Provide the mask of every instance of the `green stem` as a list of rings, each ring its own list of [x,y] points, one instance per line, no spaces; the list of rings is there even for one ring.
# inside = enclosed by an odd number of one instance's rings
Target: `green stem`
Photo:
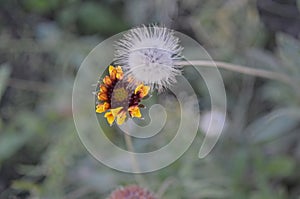
[[[134,154],[132,154],[132,163],[133,169],[136,173],[134,175],[136,182],[141,185],[146,185],[146,181],[145,180],[141,174],[137,174],[137,173],[141,173],[139,164],[138,163]],[[128,150],[131,152],[134,152],[134,149],[132,141],[131,136],[129,135],[125,132],[124,131],[124,136],[127,149]]]
[[[279,73],[271,71],[269,71],[261,69],[257,69],[244,66],[218,61],[213,61],[197,60],[193,60],[191,61],[182,61],[176,62],[176,65],[186,66],[191,65],[195,66],[214,67],[220,68],[237,72],[244,74],[260,77],[266,78],[268,79],[277,80],[287,84],[294,87],[295,84],[290,77],[284,74]]]

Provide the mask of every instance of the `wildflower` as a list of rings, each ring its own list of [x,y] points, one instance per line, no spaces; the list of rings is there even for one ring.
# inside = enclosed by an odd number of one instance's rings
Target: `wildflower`
[[[116,62],[124,67],[125,76],[132,76],[136,82],[141,82],[146,85],[149,85],[152,89],[156,88],[160,91],[165,88],[176,82],[176,76],[181,74],[181,67],[175,64],[176,59],[181,59],[181,53],[183,49],[179,44],[179,39],[174,34],[174,32],[164,27],[152,26],[148,27],[144,26],[140,28],[132,29],[125,33],[123,38],[116,43],[115,60]]]
[[[137,85],[135,89],[131,89],[128,85],[130,83],[130,79],[124,78],[123,69],[119,66],[115,67],[111,64],[109,67],[109,76],[104,76],[103,83],[99,85],[99,89],[97,92],[97,98],[96,113],[103,113],[105,112],[104,116],[107,120],[111,126],[116,119],[117,124],[119,125],[123,124],[127,117],[127,113],[132,117],[141,118],[142,116],[139,108],[144,106],[140,104],[141,99],[148,95],[150,88],[142,84]]]
[[[129,185],[131,186],[123,187],[119,188],[112,192],[110,196],[106,199],[157,199],[157,197],[152,193],[146,189],[144,188],[142,188],[136,185]]]

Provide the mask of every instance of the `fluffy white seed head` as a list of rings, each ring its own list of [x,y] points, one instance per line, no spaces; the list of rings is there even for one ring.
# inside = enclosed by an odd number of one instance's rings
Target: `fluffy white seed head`
[[[175,61],[181,58],[181,53],[183,49],[179,44],[179,39],[175,36],[173,31],[164,27],[152,26],[148,27],[144,26],[143,27],[132,29],[125,33],[122,39],[116,43],[115,60],[116,64],[121,65],[124,69],[126,75],[133,78],[136,82],[145,84],[151,86],[152,89],[156,88],[160,91],[176,82],[176,76],[181,74],[181,68],[175,64]]]

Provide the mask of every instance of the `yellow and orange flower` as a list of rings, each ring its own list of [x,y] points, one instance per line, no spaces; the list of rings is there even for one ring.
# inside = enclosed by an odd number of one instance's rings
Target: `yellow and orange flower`
[[[109,76],[104,76],[103,83],[99,85],[99,89],[97,92],[97,98],[96,113],[103,113],[105,112],[104,116],[107,120],[111,126],[115,120],[118,125],[123,124],[127,117],[127,112],[131,118],[132,117],[141,118],[142,116],[140,110],[141,105],[140,102],[144,97],[148,95],[150,88],[151,87],[140,84],[134,89],[129,86],[130,80],[123,78],[124,76],[121,66],[114,67],[113,65],[110,65],[108,70],[109,72]]]

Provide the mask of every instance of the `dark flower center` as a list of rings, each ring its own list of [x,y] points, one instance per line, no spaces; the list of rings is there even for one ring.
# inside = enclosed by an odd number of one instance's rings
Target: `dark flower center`
[[[111,107],[114,108],[122,107],[126,109],[129,107],[129,103],[131,96],[132,95],[134,91],[128,87],[128,83],[126,81],[122,80],[120,81],[118,81],[114,87],[111,96]]]
[[[138,106],[141,101],[141,97],[139,96],[139,92],[135,94],[134,91],[134,89],[130,87],[128,82],[123,80],[121,80],[116,83],[112,89],[111,93],[109,94],[110,96],[110,100],[111,108],[115,108],[122,107],[126,109],[127,109],[132,106]]]

